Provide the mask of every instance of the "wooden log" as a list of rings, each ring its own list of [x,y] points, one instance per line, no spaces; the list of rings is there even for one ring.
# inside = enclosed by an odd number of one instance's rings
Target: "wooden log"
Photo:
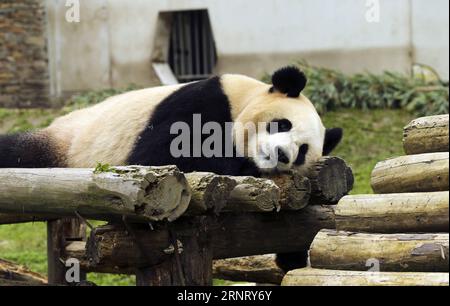
[[[264,179],[259,179],[251,177],[241,177],[221,176],[210,173],[189,173],[185,175],[191,190],[192,195],[189,207],[184,215],[191,216],[203,214],[210,211],[216,214],[220,213],[225,206],[227,211],[248,211],[261,212],[272,211],[280,208],[290,210],[297,210],[303,208],[308,204],[310,189],[310,184],[308,179],[297,173],[291,173],[270,177],[274,182]],[[44,221],[50,219],[57,219],[58,215],[38,215],[22,214],[18,215],[6,214],[0,214],[0,224],[6,224],[30,222],[35,221]]]
[[[434,153],[406,156],[392,159],[378,163],[372,173],[371,184],[374,192],[383,194],[388,193],[421,192],[449,191],[449,152],[445,153]]]
[[[449,114],[437,116],[425,117],[414,120],[405,127],[403,142],[405,152],[409,155],[426,153],[441,152],[449,152]]]
[[[76,241],[70,243],[66,245],[66,247],[63,260],[73,259],[77,259],[79,262],[82,270],[88,273],[92,272],[96,273],[119,274],[134,275],[136,272],[136,267],[120,267],[111,262],[103,266],[101,263],[95,264],[91,264],[90,258],[87,255],[87,245],[86,241]]]
[[[316,237],[311,245],[310,254],[311,265],[313,268],[343,270],[348,270],[365,271],[371,268],[376,271],[397,272],[449,272],[449,234],[363,234],[348,232],[339,232],[328,230],[322,230]]]
[[[82,267],[88,267],[89,265],[87,261],[86,250],[86,241],[74,241],[67,243],[65,247],[64,258],[66,260],[72,258],[78,259],[79,260]]]
[[[25,223],[36,222],[40,222],[47,221],[49,216],[45,217],[39,217],[34,215],[24,214],[6,214],[0,213],[0,225],[15,224]]]
[[[327,270],[306,268],[289,272],[284,278],[282,284],[284,286],[449,286],[449,273],[431,273],[409,272],[405,273],[391,272],[372,272],[350,271],[343,271]]]
[[[223,214],[217,217],[208,215],[207,230],[210,240],[214,259],[220,259],[274,253],[287,253],[308,249],[316,234],[323,228],[335,229],[333,208],[326,206],[310,206],[298,212],[284,212],[267,214],[255,213],[231,214]],[[134,225],[134,233],[132,237],[123,227],[115,225],[102,226],[92,231],[87,244],[87,258],[89,262],[88,271],[128,273],[137,267],[142,268],[162,264],[169,257],[173,255],[173,244],[170,240],[169,229],[178,234],[183,250],[186,237],[197,234],[198,229],[192,218],[181,218],[177,222],[164,225],[156,224],[153,232],[143,225]],[[138,236],[138,240],[132,238]]]
[[[272,254],[264,255],[216,260],[213,264],[213,274],[215,278],[239,282],[247,282],[265,284],[273,284],[280,285],[285,273],[276,265],[276,256]]]
[[[281,193],[280,198],[279,204],[282,210],[299,210],[305,207],[309,204],[311,193],[311,185],[309,179],[294,171],[289,172],[291,173],[267,176],[267,178],[272,180],[279,188]]]
[[[66,216],[73,216],[75,211],[85,216],[101,219],[126,216],[146,220],[174,220],[184,213],[188,206],[190,199],[190,189],[185,178],[175,166],[160,167],[145,167],[131,166],[129,167],[116,167],[107,172],[96,173],[91,169],[0,169],[0,212],[11,213],[48,214]]]
[[[234,179],[237,183],[236,187],[232,191],[229,199],[224,211],[247,212],[270,212],[276,210],[280,210],[280,202],[281,191],[273,181],[265,179],[250,177],[234,177]]]
[[[353,172],[350,167],[348,167],[344,160],[337,157],[323,157],[318,163],[317,162],[307,175],[310,180],[312,193],[310,203],[313,204],[336,204],[342,197],[346,195],[352,190],[354,182]]]
[[[213,277],[217,279],[221,279],[239,282],[251,282],[267,284],[280,284],[285,274],[277,265],[275,260],[276,256],[272,254],[265,255],[253,256],[225,259],[213,260]],[[73,242],[66,246],[66,258],[75,258],[79,260],[81,268],[88,272],[104,273],[135,274],[137,269],[126,266],[119,267],[110,262],[103,265],[99,264],[90,265],[86,252],[86,242]],[[114,258],[114,256],[108,255],[109,258]],[[168,264],[162,266],[168,267]],[[102,257],[105,259],[108,257]]]
[[[237,212],[268,212],[281,209],[296,210],[303,208],[308,204],[310,189],[309,180],[297,173],[291,171],[291,173],[269,176],[262,178],[221,176],[210,173],[193,173],[185,174],[192,191],[192,197],[186,215],[196,215],[204,213],[208,211],[214,211],[217,215],[220,211]]]
[[[172,256],[166,256],[166,260],[160,265],[141,268],[137,269],[136,276],[136,282],[137,286],[212,286],[212,262],[213,258],[211,244],[211,240],[207,231],[207,217],[198,217],[191,220],[192,226],[195,230],[195,235],[188,231],[170,231],[170,240],[174,246]],[[140,251],[148,258],[148,253]],[[141,238],[136,236],[137,239]]]
[[[71,241],[82,241],[86,239],[86,226],[82,224],[79,219],[67,219],[61,219],[47,222],[47,252],[48,274],[48,283],[52,285],[67,285],[69,284],[66,279],[67,268],[63,259],[65,256],[66,245]],[[80,271],[80,277],[79,282],[86,281],[86,275],[84,271]]]
[[[225,259],[213,260],[213,277],[217,279],[221,279],[239,282],[251,282],[267,284],[280,284],[285,274],[277,265],[275,260],[276,256],[272,254],[265,255],[253,256]],[[65,259],[74,258],[79,259],[81,268],[86,272],[127,274],[131,275],[136,273],[136,269],[126,265],[120,267],[111,262],[106,262],[94,264],[90,264],[89,260],[86,253],[86,242],[73,242],[66,246]],[[163,254],[161,262],[155,265],[162,267],[171,267],[171,265],[163,264]],[[110,254],[101,258],[105,259],[111,258],[118,258]],[[141,271],[145,270],[149,271],[152,268],[141,268]],[[182,252],[184,252],[183,244],[179,244],[182,248]]]
[[[37,273],[35,273],[22,266],[14,264],[12,262],[0,259],[0,286],[42,286],[47,284],[47,281],[45,277]]]
[[[224,176],[220,176],[210,173],[198,173],[192,173],[186,174],[186,178],[192,190],[192,195],[186,215],[197,215],[211,211],[217,214],[225,207],[233,189],[237,186],[237,182],[230,177]]]
[[[128,274],[138,268],[143,268],[149,266],[155,266],[164,262],[167,256],[174,252],[166,251],[175,248],[170,240],[170,234],[166,227],[154,229],[152,232],[149,228],[136,225],[135,234],[129,233],[124,227],[115,225],[105,225],[92,230],[88,239],[86,250],[86,258],[88,261],[88,271]],[[152,239],[145,239],[150,235]]]
[[[309,247],[316,233],[325,228],[331,229],[335,229],[334,212],[333,207],[327,206],[309,206],[304,209],[296,212],[290,211],[268,214],[229,214],[218,217],[210,226],[213,239],[212,243],[214,252],[214,259],[221,259],[246,256],[274,253],[286,253],[309,249]]]
[[[449,226],[449,191],[443,192],[421,193],[390,194],[380,195],[361,195],[347,196],[341,199],[335,210],[337,230],[359,232],[386,233],[436,232],[448,232]]]

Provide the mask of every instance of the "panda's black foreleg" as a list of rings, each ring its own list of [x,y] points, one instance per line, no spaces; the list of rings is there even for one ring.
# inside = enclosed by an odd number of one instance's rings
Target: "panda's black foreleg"
[[[308,250],[303,251],[290,253],[283,253],[277,254],[276,259],[276,264],[286,273],[293,270],[307,267],[308,265]]]
[[[241,167],[238,175],[240,176],[244,176],[261,177],[261,172],[260,170],[253,161],[247,158],[242,158],[241,161],[242,161],[242,165]]]

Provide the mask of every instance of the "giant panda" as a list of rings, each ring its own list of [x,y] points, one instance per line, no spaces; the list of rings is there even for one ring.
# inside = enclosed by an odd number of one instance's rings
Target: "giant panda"
[[[295,168],[304,172],[323,155],[328,155],[341,139],[342,129],[325,129],[312,103],[301,93],[307,82],[305,75],[295,67],[287,67],[274,72],[271,86],[247,76],[231,74],[191,83],[138,90],[112,97],[103,102],[88,108],[75,111],[57,119],[47,128],[31,133],[0,136],[0,168],[78,167],[94,167],[99,162],[112,165],[124,165],[129,164],[158,166],[163,165],[177,165],[183,172],[204,171],[236,176],[249,175],[258,176],[264,172],[283,171]],[[195,132],[195,114],[201,115],[201,123],[216,122],[222,129],[222,152],[225,147],[233,147],[233,157],[218,154],[214,156],[172,156],[170,149],[172,143],[178,135],[171,133],[171,128],[175,122],[184,122]],[[263,123],[263,127],[253,132],[241,131],[247,123]],[[225,128],[228,122],[237,123],[232,130]],[[275,164],[269,161],[269,156],[276,156],[278,160]],[[201,134],[201,144],[208,138],[209,134]],[[247,133],[244,138],[234,137],[239,132]],[[273,133],[273,123],[279,128]],[[191,153],[195,149],[193,144],[190,149]]]
[[[307,83],[306,75],[295,67],[286,67],[274,72],[271,85],[246,76],[229,74],[191,83],[136,90],[112,97],[99,104],[70,113],[57,119],[47,128],[30,133],[0,136],[0,168],[21,168],[59,167],[82,168],[95,167],[98,162],[113,165],[145,165],[149,166],[176,165],[183,172],[201,171],[238,176],[248,175],[257,177],[263,173],[284,171],[295,168],[299,171],[305,171],[322,156],[330,153],[342,139],[342,130],[338,128],[325,129],[316,110],[307,97],[301,94]],[[206,156],[202,151],[196,155],[192,152],[208,140],[211,129],[197,136],[196,117],[201,117],[202,124],[211,123],[220,128],[221,143],[214,143],[216,155]],[[171,147],[179,135],[172,130],[176,122],[181,122],[192,131],[187,155],[174,156]],[[253,123],[259,127],[251,131],[245,127],[249,123]],[[232,155],[225,154],[225,150],[231,147]],[[233,123],[231,129],[226,123]]]

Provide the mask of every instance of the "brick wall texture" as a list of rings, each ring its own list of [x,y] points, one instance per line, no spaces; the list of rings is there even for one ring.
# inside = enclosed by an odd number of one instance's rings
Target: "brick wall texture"
[[[48,60],[46,32],[46,18],[44,0],[0,0],[0,107],[43,107],[50,106],[49,91],[49,83]]]

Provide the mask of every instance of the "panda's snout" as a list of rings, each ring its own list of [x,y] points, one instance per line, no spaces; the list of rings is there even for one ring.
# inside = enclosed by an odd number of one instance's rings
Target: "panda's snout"
[[[278,162],[286,164],[289,164],[290,162],[290,160],[288,156],[282,148],[278,147],[276,151],[277,153],[277,158]]]

